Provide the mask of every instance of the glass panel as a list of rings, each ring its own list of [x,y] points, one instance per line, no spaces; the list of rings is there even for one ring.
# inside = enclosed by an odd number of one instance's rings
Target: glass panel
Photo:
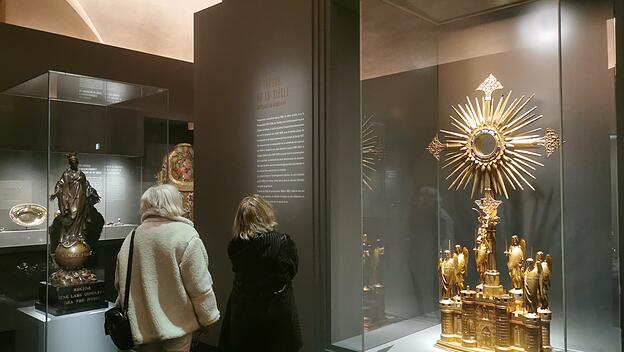
[[[369,148],[373,170],[364,173],[364,178],[371,177],[363,187],[363,219],[364,233],[368,234],[370,264],[365,265],[365,276],[370,275],[365,292],[369,298],[364,307],[365,325],[365,348],[369,349],[437,324],[437,277],[435,268],[428,270],[435,264],[438,245],[438,205],[437,174],[435,165],[423,148],[415,149],[418,145],[425,145],[436,126],[436,70],[424,68],[418,72],[411,72],[367,79],[362,82],[362,109],[365,129],[375,139],[369,140],[369,135],[363,135],[364,149]],[[377,260],[375,254],[383,246],[383,256]],[[445,232],[450,226],[442,224]],[[383,275],[375,274],[381,271]]]
[[[45,282],[47,275],[47,217],[44,211],[48,207],[47,186],[47,99],[37,99],[26,96],[19,96],[0,93],[0,184],[0,270],[3,274],[0,280],[0,343],[2,349],[10,352],[25,351],[32,345],[43,347],[44,342],[43,338],[45,315],[34,313],[34,304],[39,298],[39,282]],[[42,80],[47,82],[45,75]]]
[[[48,311],[50,315],[46,349],[53,352],[66,350],[71,347],[59,331],[90,325],[89,333],[81,334],[80,339],[71,342],[72,346],[83,345],[97,346],[103,350],[115,349],[109,337],[103,334],[101,327],[104,312],[116,297],[114,286],[115,257],[122,241],[139,223],[139,200],[145,186],[143,180],[145,174],[151,174],[152,182],[161,165],[145,170],[143,161],[149,158],[144,145],[145,115],[148,111],[167,111],[167,90],[56,72],[50,72],[50,155],[49,194],[58,193],[57,200],[50,205],[59,215],[50,219],[50,253],[55,265],[51,270],[48,288]],[[66,253],[86,254],[88,259],[81,263],[75,263],[75,256]],[[71,292],[71,299],[57,300],[57,296],[65,297],[66,292]],[[67,274],[80,278],[76,281],[69,281]],[[165,151],[159,151],[156,158],[161,159]],[[161,133],[161,139],[167,139],[166,130]],[[92,190],[98,192],[99,201]],[[166,126],[166,120],[161,120],[161,124]]]
[[[369,152],[372,169],[363,174],[363,224],[370,248],[384,247],[382,263],[364,256],[365,294],[370,287],[378,289],[364,305],[364,350],[437,350],[432,346],[440,339],[450,349],[462,339],[460,299],[451,298],[446,328],[451,334],[441,339],[440,312],[440,279],[436,263],[446,250],[461,260],[464,246],[469,257],[465,282],[473,291],[482,279],[490,283],[482,295],[500,297],[514,286],[519,289],[508,294],[524,295],[511,320],[509,345],[528,343],[530,323],[518,323],[527,312],[520,306],[535,293],[544,330],[551,312],[547,345],[563,350],[620,351],[618,242],[616,149],[613,72],[608,63],[607,20],[613,16],[613,1],[455,1],[388,0],[362,2],[362,107],[364,134],[362,140],[363,150],[382,150],[378,153]],[[502,171],[491,171],[490,185],[499,201],[496,252],[487,259],[496,265],[502,292],[498,291],[492,263],[481,280],[474,258],[485,239],[493,239],[486,226],[478,239],[480,223],[477,200],[482,197],[480,183],[473,197],[471,172],[464,169],[474,161],[462,159],[465,152],[483,164],[497,165],[499,127],[506,130],[501,146],[516,153],[504,153]],[[488,349],[507,341],[496,340],[495,312],[477,302],[477,317],[471,320],[475,343]],[[503,115],[495,109],[511,95],[507,108],[516,98],[533,96],[527,105],[518,104],[519,113],[492,130],[492,120],[471,126],[470,116],[491,108],[481,116]],[[541,261],[542,274],[531,270],[531,261],[522,261],[523,272],[510,264],[524,241],[523,257]],[[491,103],[487,103],[488,89],[475,90],[492,73],[503,87],[494,86]],[[424,149],[428,146],[443,153],[439,165]],[[554,134],[563,135],[567,153],[549,148],[560,142]],[[526,283],[538,282],[536,292],[521,290]],[[384,274],[368,283],[366,274],[371,272]],[[383,314],[371,309],[371,301],[383,308]],[[582,264],[588,258],[603,258],[590,265]],[[436,133],[443,144],[429,144]],[[511,276],[529,279],[512,282]],[[592,82],[592,92],[587,91],[587,82]],[[531,281],[531,275],[542,280]]]
[[[615,68],[610,68],[608,57],[608,20],[614,16],[614,1],[599,0],[590,2],[566,1],[562,3],[561,13],[563,121],[565,148],[563,161],[564,175],[564,221],[565,283],[567,342],[568,349],[578,351],[621,351],[619,262],[617,184],[617,142],[614,80]]]
[[[137,85],[68,73],[53,71],[49,71],[49,74],[44,74],[24,82],[5,91],[6,94],[17,95],[22,95],[64,101],[76,103],[84,103],[92,105],[101,105],[105,106],[127,102],[139,98],[143,98],[155,95],[159,95],[160,99],[166,99],[166,94],[160,94],[166,92],[166,89],[141,85]],[[162,106],[154,106],[158,108]]]
[[[493,104],[497,104],[501,97],[511,96],[510,102],[523,95],[534,97],[521,114],[536,106],[535,115],[541,118],[509,134],[508,138],[536,128],[542,129],[526,134],[543,136],[547,128],[561,134],[561,108],[559,76],[558,23],[558,1],[538,1],[489,13],[448,24],[440,36],[439,95],[439,121],[441,129],[458,132],[448,114],[458,117],[450,107],[465,101],[467,94],[472,99],[483,95],[472,93],[491,72],[505,87],[492,93]],[[506,290],[513,288],[508,267],[515,256],[506,256],[505,249],[512,245],[512,236],[516,235],[526,243],[523,257],[537,259],[538,250],[553,257],[548,303],[552,316],[550,344],[558,349],[565,346],[565,322],[563,288],[562,220],[560,150],[547,158],[526,154],[522,148],[515,148],[522,151],[521,155],[535,160],[544,166],[539,165],[515,154],[511,154],[518,172],[508,176],[512,182],[505,181],[509,194],[509,201],[500,194],[497,198],[503,201],[498,210],[499,222],[496,234],[497,244],[496,261],[501,283]],[[470,199],[470,184],[467,191],[447,190],[453,179],[444,180],[451,171],[441,169],[441,219],[445,211],[449,214],[454,228],[454,235],[440,236],[443,249],[447,249],[448,241],[472,248],[477,247],[475,229],[478,225],[477,214],[471,208],[477,208]],[[477,325],[476,335],[479,342],[487,343],[487,336],[494,336],[493,324]],[[527,340],[523,335],[524,325],[511,324],[512,343],[520,344]],[[473,261],[469,264],[466,282],[473,287],[480,281]],[[535,148],[526,150],[544,155],[546,151]],[[526,260],[521,267],[531,267]],[[471,257],[475,257],[477,252],[471,252]],[[515,286],[522,286],[520,281]]]
[[[0,117],[3,127],[0,132],[0,211],[5,211],[6,219],[0,218],[0,266],[6,274],[0,281],[0,313],[11,318],[0,324],[0,346],[10,351],[61,351],[78,350],[87,345],[102,351],[116,350],[109,337],[103,334],[103,313],[117,297],[114,282],[116,256],[123,239],[139,222],[139,199],[144,190],[157,183],[167,155],[178,143],[193,143],[192,124],[148,116],[166,116],[168,109],[168,93],[165,89],[135,85],[51,71],[0,94]],[[12,211],[17,219],[11,220],[9,212],[16,204],[42,204],[42,208],[30,205]],[[180,165],[185,176],[192,176],[192,161]],[[183,192],[192,217],[192,189]],[[69,330],[78,332],[74,338],[66,339]],[[41,218],[43,223],[24,224],[37,218]],[[47,216],[39,210],[50,209]],[[56,195],[52,202],[48,197],[52,194]]]
[[[364,130],[362,145],[375,169],[363,174],[363,224],[370,248],[383,244],[383,258],[375,270],[376,260],[364,255],[364,274],[384,272],[363,289],[376,292],[364,304],[364,350],[435,350],[434,343],[458,351],[468,332],[476,344],[490,351],[495,345],[525,343],[532,332],[526,313],[535,308],[527,299],[536,296],[541,327],[554,350],[593,351],[621,351],[616,133],[614,73],[610,52],[609,20],[613,17],[613,1],[451,1],[387,0],[362,2],[362,106]],[[438,298],[446,292],[436,269],[436,254],[442,258],[442,270],[455,270],[454,252],[460,261],[464,246],[469,257],[465,282],[473,291],[481,280],[473,248],[484,248],[492,234],[477,231],[481,223],[474,200],[482,197],[478,183],[476,195],[471,196],[471,172],[464,169],[474,161],[462,159],[465,154],[484,164],[496,162],[498,128],[505,128],[505,148],[516,152],[507,154],[500,176],[491,178],[490,188],[497,186],[499,205],[495,255],[482,257],[496,265],[501,286],[506,290],[516,286],[526,307],[514,308],[509,326],[510,340],[501,341],[493,319],[505,316],[479,302],[487,302],[477,293],[476,318],[461,321],[466,300],[451,297],[447,304]],[[470,118],[484,108],[500,118],[496,109],[502,99],[533,96],[514,118],[505,121],[505,127],[490,129],[491,121],[476,118],[482,125],[471,125]],[[530,261],[509,268],[523,240],[526,244],[523,257],[541,261],[542,272],[532,270]],[[474,91],[492,73],[503,87],[493,86],[492,103],[486,103],[487,89]],[[489,282],[482,296],[505,297]],[[549,150],[558,141],[548,129],[563,136],[564,150]],[[424,150],[425,145],[442,154],[439,165]],[[494,280],[493,266],[489,263],[483,279]],[[371,301],[386,310],[382,315],[371,309]],[[442,144],[428,144],[437,133]],[[451,259],[446,266],[444,250],[449,250]],[[440,318],[448,335],[441,335]],[[547,159],[529,152],[551,154]],[[545,149],[521,150],[531,145]]]

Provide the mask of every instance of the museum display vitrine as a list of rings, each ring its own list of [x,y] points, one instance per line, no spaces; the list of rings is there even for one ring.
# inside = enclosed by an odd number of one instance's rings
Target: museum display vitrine
[[[475,1],[361,0],[361,72],[362,222],[361,237],[332,243],[332,252],[347,255],[358,245],[360,252],[332,262],[332,274],[350,272],[351,277],[332,278],[331,309],[342,312],[331,316],[331,351],[621,351],[617,149],[613,41],[613,1]]]
[[[114,283],[116,254],[122,241],[140,222],[138,210],[140,196],[145,189],[159,182],[167,182],[159,176],[164,161],[177,144],[191,148],[193,140],[192,123],[168,120],[168,90],[59,72],[50,71],[0,93],[0,118],[2,122],[0,149],[0,268],[4,274],[0,282],[0,312],[4,318],[0,324],[0,345],[11,351],[117,351],[103,331],[103,313],[116,298]],[[185,192],[192,194],[192,159],[179,158],[172,161],[176,166],[171,172],[184,180]],[[78,331],[74,337],[68,340],[66,330]]]

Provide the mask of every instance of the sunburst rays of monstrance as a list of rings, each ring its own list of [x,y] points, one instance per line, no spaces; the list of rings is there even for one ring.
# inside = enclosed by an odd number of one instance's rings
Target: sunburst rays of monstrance
[[[524,190],[525,186],[535,190],[528,179],[536,179],[532,172],[539,166],[545,166],[535,159],[542,155],[532,150],[543,146],[548,157],[560,146],[560,137],[551,129],[546,129],[544,136],[537,134],[542,128],[528,128],[544,116],[536,114],[537,106],[526,109],[534,96],[515,98],[510,102],[511,92],[506,96],[501,96],[497,104],[493,104],[492,93],[504,86],[491,74],[477,89],[486,93],[481,99],[474,98],[474,104],[467,96],[467,104],[452,107],[457,116],[450,116],[455,131],[441,130],[444,135],[446,143],[442,143],[436,136],[427,148],[439,161],[442,151],[446,152],[444,168],[450,169],[447,179],[452,180],[448,189],[465,187],[472,183],[471,198],[477,189],[483,193],[487,188],[508,198],[508,188]]]
[[[477,191],[484,196],[475,202],[479,213],[474,252],[480,282],[475,291],[464,285],[469,253],[468,248],[457,245],[440,253],[438,264],[442,297],[440,303],[442,335],[435,345],[444,349],[455,351],[513,351],[524,352],[553,351],[550,342],[550,330],[551,312],[548,306],[548,294],[553,259],[539,250],[536,259],[525,258],[524,247],[517,244],[525,241],[515,234],[512,238],[512,244],[504,250],[513,288],[506,292],[500,282],[500,275],[496,265],[496,226],[500,221],[496,210],[502,202],[495,199],[496,194],[509,198],[509,188],[514,190],[535,189],[531,183],[535,178],[533,171],[545,165],[537,161],[541,156],[538,149],[543,147],[548,157],[560,147],[561,139],[554,130],[531,127],[544,116],[537,114],[537,106],[529,107],[534,95],[512,99],[512,94],[501,95],[497,102],[493,101],[492,93],[504,87],[491,73],[477,89],[485,96],[451,107],[455,114],[450,116],[452,129],[442,131],[444,142],[435,137],[426,149],[438,159],[444,154],[444,169],[448,170],[449,189],[471,188],[471,199]]]
[[[377,170],[377,164],[381,159],[384,153],[383,146],[379,136],[375,133],[374,114],[368,117],[364,116],[362,120],[361,133],[361,144],[362,148],[361,155],[362,160],[361,169],[361,176],[362,182],[370,191],[374,191],[373,175]]]

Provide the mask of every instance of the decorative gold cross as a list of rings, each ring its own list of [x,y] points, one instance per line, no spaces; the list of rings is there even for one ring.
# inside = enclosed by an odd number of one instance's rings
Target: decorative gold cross
[[[475,201],[475,202],[482,212],[490,218],[492,218],[496,216],[497,209],[502,202],[493,198],[492,193],[490,189],[486,189],[484,193],[485,193],[484,197],[480,199]]]
[[[490,74],[484,81],[476,90],[480,90],[484,92],[485,94],[485,100],[487,101],[491,100],[491,96],[494,91],[503,88],[503,86],[496,78],[493,74]]]

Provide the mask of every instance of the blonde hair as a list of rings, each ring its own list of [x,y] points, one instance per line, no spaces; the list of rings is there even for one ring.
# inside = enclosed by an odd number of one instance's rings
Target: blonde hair
[[[275,219],[275,213],[272,205],[259,195],[255,194],[243,198],[238,207],[233,226],[233,236],[243,239],[248,240],[256,237],[260,234],[267,233],[273,231],[278,224]]]
[[[182,195],[174,185],[164,184],[151,187],[145,191],[140,200],[140,212],[141,220],[148,216],[153,215],[160,216],[166,218],[173,218],[183,216],[184,211]]]

